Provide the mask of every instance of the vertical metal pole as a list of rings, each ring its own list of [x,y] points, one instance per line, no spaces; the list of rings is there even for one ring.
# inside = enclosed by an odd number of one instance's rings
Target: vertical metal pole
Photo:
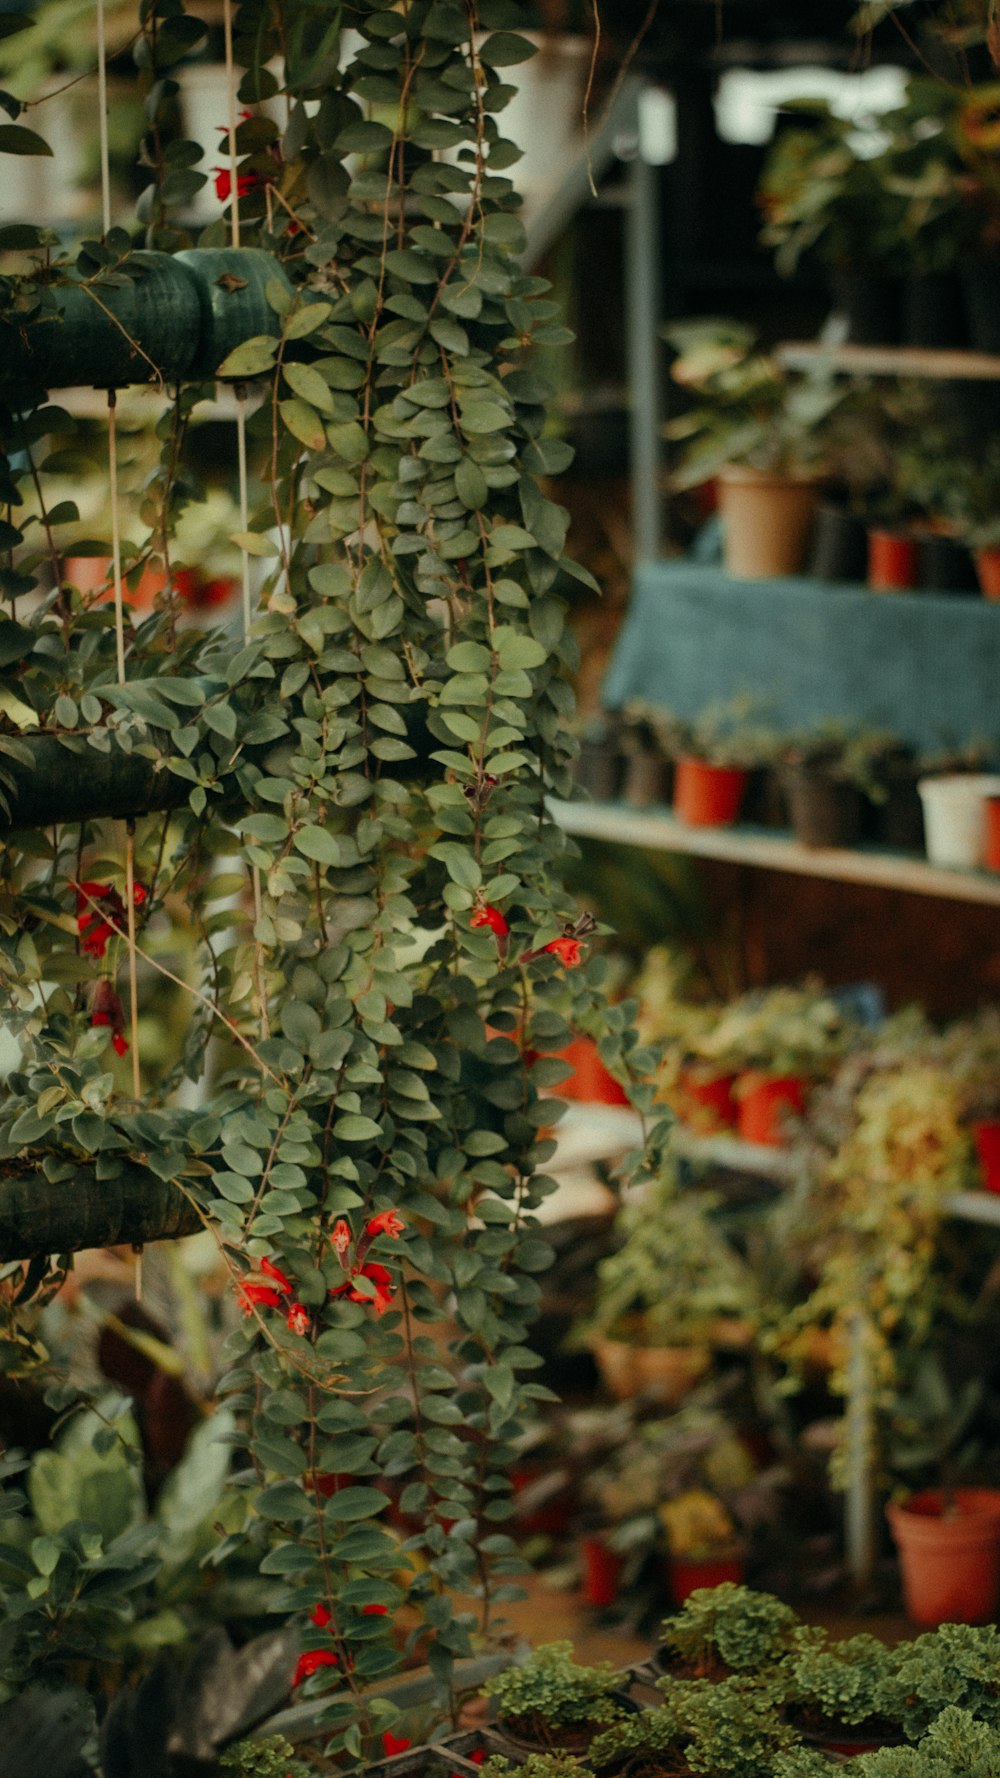
[[[652,559],[660,554],[662,537],[661,446],[662,421],[661,360],[658,338],[660,319],[660,257],[657,172],[643,159],[641,133],[637,127],[637,150],[629,168],[629,203],[626,211],[624,254],[627,377],[629,393],[629,434],[633,529],[636,561]]]
[[[863,1312],[858,1311],[852,1316],[848,1332],[849,1341],[845,1425],[847,1480],[845,1507],[845,1552],[847,1569],[852,1586],[860,1593],[870,1583],[875,1557],[873,1469],[874,1409],[867,1340],[868,1322]]]

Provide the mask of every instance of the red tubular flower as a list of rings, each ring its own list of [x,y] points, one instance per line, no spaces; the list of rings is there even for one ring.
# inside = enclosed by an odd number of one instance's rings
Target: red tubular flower
[[[103,978],[95,984],[90,1020],[92,1027],[107,1027],[112,1033],[112,1045],[119,1056],[126,1054],[129,1046],[124,1036],[125,1018],[122,1002],[111,980]]]
[[[273,1287],[253,1282],[241,1281],[237,1287],[237,1298],[242,1312],[249,1316],[255,1306],[278,1308],[283,1307],[281,1296]]]
[[[331,1290],[328,1294],[333,1298],[344,1296],[350,1301],[374,1308],[378,1315],[385,1313],[392,1303],[391,1273],[384,1267],[376,1263],[352,1268],[352,1277],[360,1276],[369,1280],[375,1287],[374,1295],[359,1290],[349,1281]]]
[[[404,1737],[397,1737],[387,1730],[382,1735],[384,1755],[388,1757],[405,1752],[411,1747],[411,1741]]]
[[[388,1609],[385,1605],[377,1604],[369,1604],[363,1608],[362,1615],[387,1615]]]
[[[127,1041],[121,1033],[115,1033],[112,1037],[112,1045],[117,1055],[122,1058],[128,1051],[129,1046]]]
[[[470,923],[473,928],[489,927],[494,934],[499,937],[508,936],[510,928],[501,910],[490,904],[486,904],[476,909],[472,916]]]
[[[259,1268],[272,1282],[278,1290],[285,1294],[290,1293],[292,1288],[291,1282],[287,1277],[268,1257],[260,1259]]]
[[[371,1240],[380,1234],[384,1234],[394,1239],[398,1239],[406,1226],[394,1208],[377,1214],[366,1222],[365,1234]]]
[[[332,1619],[332,1614],[326,1604],[318,1601],[310,1617],[310,1622],[318,1628],[327,1629]]]
[[[581,944],[578,938],[564,935],[553,940],[542,947],[542,951],[555,955],[568,968],[578,966],[581,962]]]
[[[124,932],[126,927],[126,909],[120,893],[114,886],[89,881],[73,885],[76,891],[77,928],[81,936],[81,947],[85,954],[103,959],[109,939]],[[133,886],[133,904],[140,907],[148,899],[148,890],[141,884],[136,882]]]
[[[216,197],[223,203],[230,198],[232,189],[232,177],[229,169],[212,168]],[[261,186],[264,182],[262,176],[258,171],[237,175],[237,199],[242,198]]]
[[[339,1219],[335,1225],[330,1238],[331,1244],[341,1260],[352,1244],[352,1233],[350,1227],[344,1219]]]
[[[286,1319],[286,1325],[293,1334],[301,1336],[308,1332],[310,1325],[310,1320],[308,1312],[303,1305],[293,1302],[289,1307]]]
[[[298,1658],[291,1684],[294,1690],[306,1679],[322,1667],[335,1667],[339,1665],[339,1656],[330,1649],[317,1649],[304,1652]]]

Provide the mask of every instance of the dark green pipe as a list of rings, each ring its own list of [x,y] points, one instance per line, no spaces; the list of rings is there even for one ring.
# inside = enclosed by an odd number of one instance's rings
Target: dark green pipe
[[[59,822],[78,822],[101,817],[125,818],[184,805],[191,785],[149,758],[115,748],[104,754],[89,746],[73,752],[52,736],[20,737],[18,745],[30,752],[30,764],[0,752],[0,787],[11,809],[8,815],[0,807],[0,833],[22,828],[46,827]]]
[[[54,1184],[38,1171],[0,1175],[0,1263],[107,1246],[136,1245],[163,1239],[174,1239],[197,1231],[202,1225],[200,1217],[177,1186],[134,1164],[112,1180],[98,1180],[93,1169],[81,1168],[68,1179]]]

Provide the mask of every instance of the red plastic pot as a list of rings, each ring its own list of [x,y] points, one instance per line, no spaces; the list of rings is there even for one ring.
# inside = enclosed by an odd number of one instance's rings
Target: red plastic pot
[[[588,1037],[579,1035],[558,1056],[573,1068],[574,1073],[554,1089],[557,1097],[590,1103],[601,1103],[615,1105],[628,1105],[628,1098],[623,1089],[602,1062],[596,1042]]]
[[[733,1552],[728,1555],[700,1558],[668,1557],[668,1578],[672,1596],[676,1605],[681,1606],[693,1591],[700,1588],[714,1588],[726,1582],[743,1583],[745,1571],[745,1558],[741,1552]]]
[[[728,825],[737,819],[748,779],[748,772],[739,769],[715,766],[693,756],[682,756],[676,761],[673,808],[680,821],[692,826]]]
[[[993,1621],[1000,1598],[1000,1489],[960,1488],[954,1491],[951,1517],[944,1510],[943,1492],[931,1489],[901,1502],[889,1502],[885,1510],[899,1557],[905,1607],[910,1619],[920,1625],[933,1627],[945,1622],[981,1624]]]
[[[739,1112],[738,1133],[745,1142],[770,1146],[783,1146],[787,1140],[783,1122],[789,1114],[798,1116],[803,1112],[809,1085],[808,1080],[801,1076],[770,1074],[754,1071],[743,1075],[738,1084],[737,1096]]]
[[[583,1570],[582,1583],[583,1596],[587,1604],[596,1608],[605,1608],[613,1604],[618,1596],[623,1566],[623,1558],[598,1537],[581,1539],[581,1553]]]
[[[516,1514],[516,1529],[523,1536],[541,1535],[556,1536],[564,1534],[572,1527],[573,1503],[569,1490],[564,1487],[558,1492],[546,1495],[534,1506]],[[522,1464],[511,1472],[512,1495],[515,1500],[549,1473],[548,1465],[540,1464]]]
[[[895,591],[916,588],[919,577],[919,553],[917,539],[908,533],[884,530],[875,528],[868,532],[868,562],[867,583],[871,590]]]
[[[981,592],[986,599],[1000,600],[1000,546],[974,551],[974,560]]]
[[[1000,1120],[980,1120],[973,1125],[973,1135],[982,1174],[982,1184],[984,1189],[1000,1194]]]
[[[987,796],[984,802],[985,836],[983,861],[985,868],[1000,871],[1000,796]]]
[[[736,1076],[731,1073],[721,1074],[699,1064],[693,1064],[682,1069],[676,1087],[671,1091],[670,1102],[678,1118],[700,1134],[710,1134],[737,1129],[739,1108],[733,1093]]]

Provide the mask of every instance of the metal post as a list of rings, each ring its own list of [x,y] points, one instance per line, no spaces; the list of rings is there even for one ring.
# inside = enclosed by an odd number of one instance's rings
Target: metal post
[[[636,561],[653,559],[660,554],[662,538],[661,435],[663,419],[661,389],[661,356],[658,339],[660,319],[660,257],[657,173],[643,157],[641,134],[637,127],[635,155],[630,164],[628,178],[630,200],[626,211],[624,264],[625,280],[626,360],[629,395],[630,471],[634,544]]]

